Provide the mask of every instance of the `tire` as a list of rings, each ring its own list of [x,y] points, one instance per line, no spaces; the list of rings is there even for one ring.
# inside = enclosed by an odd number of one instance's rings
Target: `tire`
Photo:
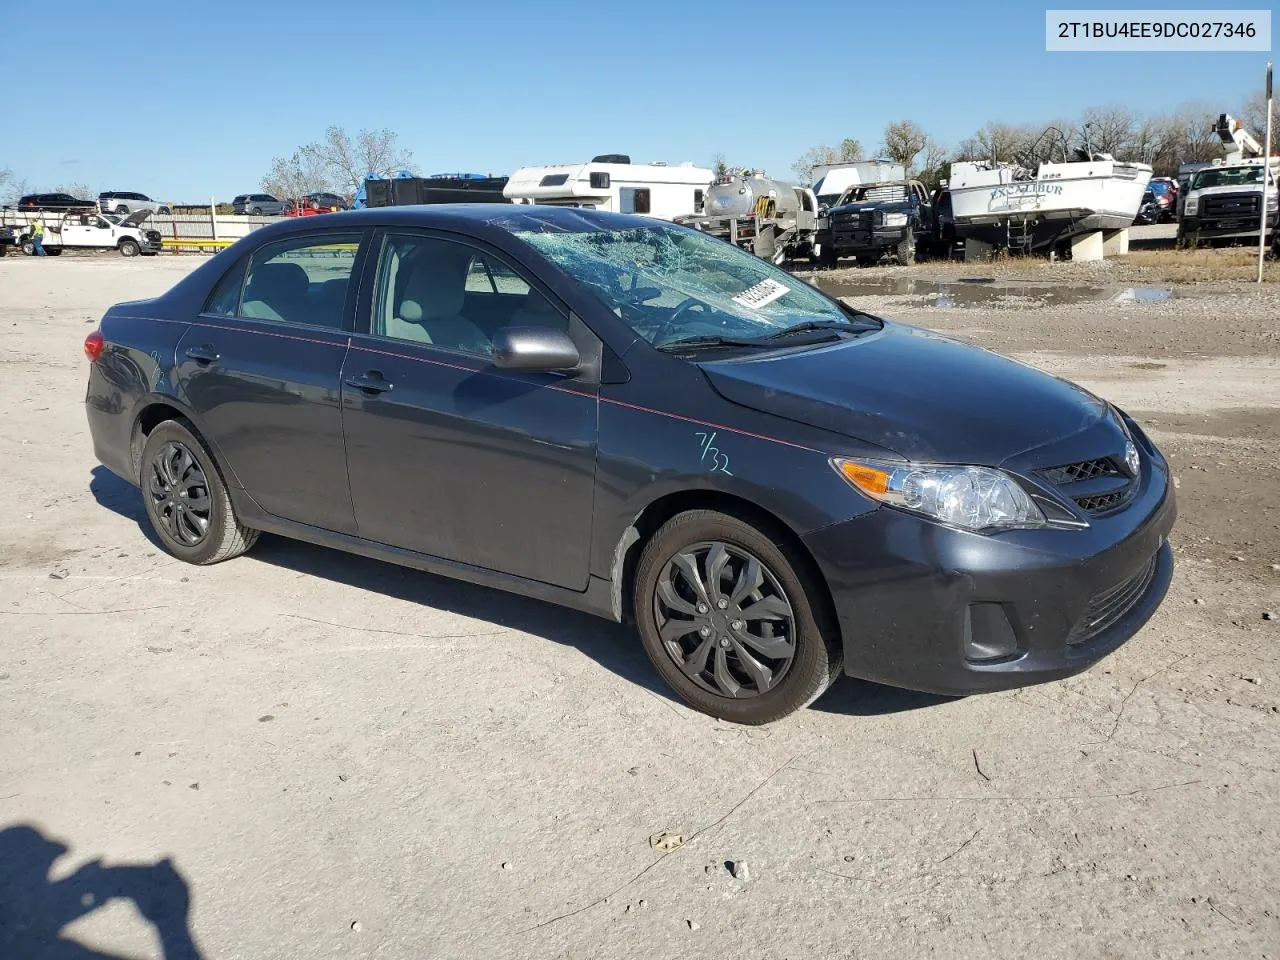
[[[635,578],[633,608],[642,643],[655,668],[682,699],[701,712],[732,722],[756,726],[780,719],[810,704],[825,691],[842,668],[842,651],[823,600],[803,561],[788,544],[731,515],[709,510],[692,510],[673,517],[658,530],[642,551]],[[736,613],[750,613],[753,607],[771,617],[733,619]],[[754,657],[753,663],[768,672],[748,670],[744,655]],[[691,570],[703,583],[697,590],[684,570]],[[713,579],[707,571],[714,563],[721,574]],[[750,578],[751,560],[758,564],[758,576]],[[771,645],[776,653],[765,655],[762,647]]]
[[[35,256],[35,245],[28,239],[21,241],[21,248],[23,253],[28,256]]]
[[[818,257],[818,262],[821,267],[828,269],[836,269],[838,258],[837,252],[834,246],[830,244],[826,244],[821,247]]]
[[[158,215],[170,215],[172,211],[168,206],[161,205],[156,211]]]
[[[134,257],[139,255],[141,251],[139,244],[134,240],[126,238],[120,241],[118,245],[119,252],[125,257]]]
[[[0,243],[0,257],[6,256],[8,252],[9,244],[7,243]]]
[[[251,215],[256,216],[262,216],[262,209],[259,207],[253,207],[250,212]]]
[[[177,558],[196,565],[210,565],[241,555],[254,545],[260,533],[240,524],[215,461],[200,438],[182,422],[170,420],[157,425],[148,437],[142,453],[139,484],[149,522],[165,549]]]
[[[117,215],[126,216],[130,213],[130,211],[127,205],[121,204],[116,207],[113,212]]]
[[[895,256],[899,263],[903,265],[909,265],[915,263],[917,250],[916,241],[914,236],[908,236],[898,243],[895,249]]]
[[[46,249],[46,255],[55,257],[61,255],[63,251],[63,247],[51,247]]]

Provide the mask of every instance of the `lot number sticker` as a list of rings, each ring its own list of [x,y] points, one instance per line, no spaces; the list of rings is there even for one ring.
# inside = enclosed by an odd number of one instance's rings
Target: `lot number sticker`
[[[776,300],[790,292],[790,288],[772,279],[766,279],[732,298],[733,302],[754,309],[760,308]]]

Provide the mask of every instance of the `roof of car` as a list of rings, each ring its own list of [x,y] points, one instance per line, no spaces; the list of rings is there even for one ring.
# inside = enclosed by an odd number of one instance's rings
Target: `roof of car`
[[[650,218],[580,208],[543,205],[498,203],[468,203],[379,207],[328,214],[319,223],[313,218],[298,219],[262,228],[276,234],[314,231],[319,228],[344,228],[389,225],[448,228],[470,227],[504,230],[536,228],[540,225],[575,230],[584,226],[617,229],[654,222]],[[252,235],[263,235],[260,230]]]

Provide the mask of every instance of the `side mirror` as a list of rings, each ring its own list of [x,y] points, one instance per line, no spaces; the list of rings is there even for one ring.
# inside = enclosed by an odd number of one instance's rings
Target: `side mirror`
[[[570,371],[579,367],[581,362],[579,351],[567,333],[547,327],[504,327],[497,330],[492,338],[494,364],[497,368],[538,371]]]

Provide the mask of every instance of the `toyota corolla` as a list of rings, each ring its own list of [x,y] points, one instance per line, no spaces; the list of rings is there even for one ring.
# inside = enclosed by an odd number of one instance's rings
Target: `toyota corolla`
[[[1084,670],[1134,635],[1154,613],[1170,583],[1174,497],[1166,461],[1134,420],[1084,389],[974,346],[862,313],[727,243],[660,221],[579,209],[480,205],[378,209],[296,220],[259,229],[195,270],[161,298],[113,306],[84,344],[90,362],[87,408],[97,458],[139,488],[157,537],[174,556],[198,565],[227,560],[249,550],[263,530],[633,622],[656,671],[694,708],[738,723],[768,723],[814,701],[840,673],[940,694],[969,694],[1052,680]]]

